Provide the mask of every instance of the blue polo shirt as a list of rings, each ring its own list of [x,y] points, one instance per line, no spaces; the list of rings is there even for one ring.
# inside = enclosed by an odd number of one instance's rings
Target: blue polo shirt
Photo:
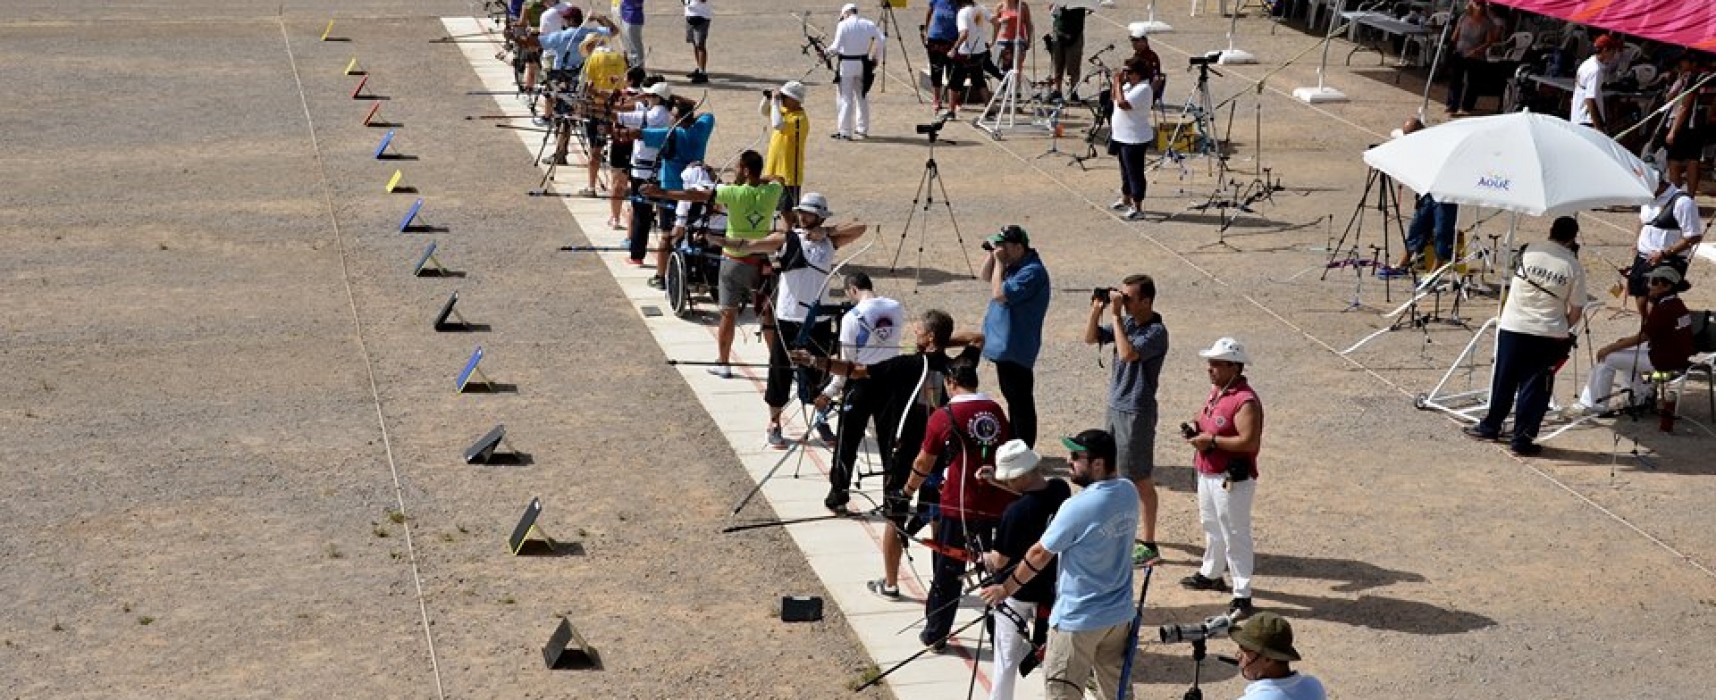
[[[692,163],[704,160],[708,143],[715,126],[715,116],[709,112],[699,116],[686,126],[642,129],[640,138],[644,145],[651,148],[664,149],[659,158],[660,187],[665,190],[684,190],[682,174],[685,168]],[[673,146],[670,154],[665,148],[671,135]]]
[[[1006,301],[990,300],[983,323],[984,342],[983,357],[993,361],[1008,361],[1028,367],[1033,366],[1041,347],[1043,325],[1051,296],[1050,279],[1037,251],[1031,249],[1022,260],[1007,267],[1001,290]]]
[[[586,37],[593,35],[609,36],[610,31],[604,27],[590,27],[580,26],[542,35],[539,39],[542,49],[557,52],[556,69],[567,70],[580,70],[585,60],[578,47]]]
[[[1135,613],[1132,585],[1132,547],[1140,511],[1137,489],[1130,480],[1118,477],[1091,484],[1063,504],[1041,539],[1041,545],[1058,556],[1057,597],[1050,618],[1050,625],[1058,630],[1074,632],[1103,629],[1131,621]]]
[[[931,40],[952,42],[956,40],[958,36],[957,18],[958,8],[954,0],[931,0],[930,7],[932,12],[926,37]]]

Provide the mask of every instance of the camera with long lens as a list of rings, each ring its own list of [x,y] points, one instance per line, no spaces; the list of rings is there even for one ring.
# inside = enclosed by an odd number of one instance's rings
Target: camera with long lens
[[[1098,287],[1093,289],[1091,300],[1106,305],[1110,302],[1112,293],[1119,290],[1112,287]],[[1122,298],[1127,298],[1123,293]]]
[[[1222,53],[1220,50],[1206,52],[1206,53],[1200,56],[1193,56],[1189,57],[1189,67],[1209,66],[1218,64]]]
[[[1201,641],[1229,634],[1234,621],[1230,616],[1224,615],[1210,616],[1200,623],[1161,626],[1158,631],[1161,643],[1169,644]]]

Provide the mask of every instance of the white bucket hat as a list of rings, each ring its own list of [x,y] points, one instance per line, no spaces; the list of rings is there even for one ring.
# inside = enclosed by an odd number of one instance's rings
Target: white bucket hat
[[[672,98],[672,90],[666,81],[658,82],[641,90],[645,94],[655,96],[665,101]]]
[[[1242,364],[1250,364],[1249,356],[1243,343],[1231,337],[1221,337],[1210,348],[1200,351],[1200,356],[1205,359],[1230,362]]]
[[[798,101],[802,102],[806,99],[807,90],[806,86],[801,82],[795,80],[786,82],[779,90],[780,94]]]
[[[805,194],[794,208],[798,211],[813,214],[824,220],[831,218],[832,213],[828,206],[826,197],[819,193],[811,192]]]
[[[995,471],[995,480],[1004,481],[1023,476],[1035,469],[1039,465],[1040,457],[1022,440],[1014,439],[1002,444],[997,453]]]

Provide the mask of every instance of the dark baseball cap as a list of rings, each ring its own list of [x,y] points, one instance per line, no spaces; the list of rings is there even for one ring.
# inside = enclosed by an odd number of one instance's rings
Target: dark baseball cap
[[[993,244],[1014,243],[1026,246],[1030,245],[1029,235],[1025,229],[1015,224],[1006,226],[988,237],[987,241]]]
[[[1110,433],[1104,430],[1096,429],[1090,429],[1073,436],[1060,438],[1063,446],[1071,452],[1082,452],[1095,458],[1101,458],[1112,466],[1117,452],[1116,442]]]

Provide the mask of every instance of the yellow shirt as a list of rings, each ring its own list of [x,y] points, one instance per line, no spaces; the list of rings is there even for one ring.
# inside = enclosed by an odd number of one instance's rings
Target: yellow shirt
[[[603,95],[623,87],[625,83],[625,76],[628,66],[625,56],[620,52],[604,49],[599,49],[592,52],[585,62],[583,69],[583,76],[594,92]]]
[[[803,179],[805,146],[810,132],[809,121],[804,109],[782,112],[782,128],[772,131],[765,164],[764,177],[779,177],[784,185],[790,187],[802,187]]]

